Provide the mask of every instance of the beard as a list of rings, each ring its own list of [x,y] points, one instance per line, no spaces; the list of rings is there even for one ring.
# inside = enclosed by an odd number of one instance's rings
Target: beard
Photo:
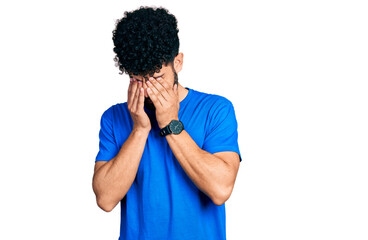
[[[150,110],[155,111],[156,109],[152,101],[149,97],[145,97],[144,104],[145,107]],[[172,68],[174,76],[174,82],[173,86],[174,88],[175,84],[178,84],[178,76],[175,70],[173,69],[175,68]]]
[[[155,111],[155,107],[152,101],[149,97],[145,97],[144,104],[145,107],[149,110]]]

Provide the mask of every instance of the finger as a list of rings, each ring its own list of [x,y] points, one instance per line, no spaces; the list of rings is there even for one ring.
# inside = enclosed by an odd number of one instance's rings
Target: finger
[[[130,78],[130,81],[128,89],[128,101],[127,99],[128,103],[131,101],[129,101],[131,90],[132,92],[132,84],[133,86],[132,82],[132,78]]]
[[[155,94],[151,88],[147,88],[147,92],[151,100],[155,106],[157,108],[158,108],[162,107],[162,103],[161,102],[158,98],[156,94]]]
[[[147,86],[147,81],[143,81],[142,84],[143,84],[143,88],[145,89],[149,86]]]
[[[147,85],[148,85],[147,91],[149,89],[157,100],[158,100],[161,105],[164,105],[165,101],[166,103],[167,101],[164,97],[153,85],[150,81],[147,81]],[[151,100],[153,101],[152,98]]]
[[[133,111],[136,111],[137,109],[137,104],[139,96],[139,94],[141,86],[141,82],[139,82],[135,85],[137,85],[136,90],[133,97],[132,102],[132,107]]]
[[[128,93],[129,93],[132,87],[132,83],[133,79],[131,78],[130,77],[130,81],[128,89]]]
[[[160,95],[161,94],[164,98],[164,99],[168,101],[170,99],[170,95],[168,91],[165,87],[166,86],[168,86],[168,84],[161,79],[162,80],[156,80],[152,78],[151,80],[146,83],[151,83],[154,87],[155,88],[156,88]],[[154,90],[153,88],[152,90]]]
[[[172,90],[172,87],[160,77],[158,79],[157,77],[157,82],[164,87],[165,90],[170,94]]]
[[[144,89],[142,86],[140,89],[138,102],[137,104],[137,108],[138,110],[142,110],[144,105]]]
[[[132,106],[132,103],[134,96],[135,93],[137,88],[137,83],[133,78],[133,80],[130,84],[130,88],[128,89],[130,89],[128,93],[128,107]]]

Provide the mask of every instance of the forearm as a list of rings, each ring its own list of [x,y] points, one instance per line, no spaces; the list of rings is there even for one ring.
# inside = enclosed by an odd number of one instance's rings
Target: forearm
[[[231,167],[226,162],[212,154],[201,149],[197,145],[187,132],[184,130],[178,135],[172,135],[165,136],[174,154],[181,166],[197,187],[209,197],[210,197],[215,204],[220,205],[224,203],[229,197],[233,187],[234,181]]]
[[[98,205],[106,211],[111,211],[126,194],[130,188],[135,178],[149,132],[136,131],[134,129],[122,146],[118,154],[114,158],[107,162],[95,172],[93,179],[93,188],[96,195]]]

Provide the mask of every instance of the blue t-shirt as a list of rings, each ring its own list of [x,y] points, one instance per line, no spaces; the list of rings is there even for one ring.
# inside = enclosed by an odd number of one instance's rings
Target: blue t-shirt
[[[120,240],[139,240],[144,239],[161,240],[165,239],[174,240],[207,240],[226,239],[225,204],[219,206],[213,203],[209,197],[199,190],[185,172],[175,157],[165,137],[159,135],[160,130],[153,111],[145,109],[151,120],[151,128],[139,166],[136,177],[125,197],[121,201],[121,213]],[[180,105],[178,117],[183,122],[184,128],[200,148],[210,153],[225,151],[233,151],[239,154],[241,160],[238,143],[237,123],[233,106],[231,102],[225,98],[217,95],[204,93],[187,88],[189,92]],[[116,156],[120,149],[131,133],[133,124],[126,102],[113,105],[102,114],[101,121],[99,151],[96,157],[96,161],[107,161]]]

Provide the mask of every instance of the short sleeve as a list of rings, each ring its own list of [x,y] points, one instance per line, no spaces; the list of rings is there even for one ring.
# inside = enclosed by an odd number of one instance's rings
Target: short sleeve
[[[100,123],[99,140],[99,151],[96,157],[95,161],[108,161],[115,157],[118,153],[118,149],[116,143],[113,130],[113,108],[111,107],[105,111],[102,115]]]
[[[231,102],[225,98],[220,98],[214,105],[209,112],[208,126],[206,131],[206,135],[202,149],[210,153],[213,153],[225,151],[231,151],[235,152],[239,154],[240,161],[242,161],[238,143],[238,126],[235,113],[234,108]]]

